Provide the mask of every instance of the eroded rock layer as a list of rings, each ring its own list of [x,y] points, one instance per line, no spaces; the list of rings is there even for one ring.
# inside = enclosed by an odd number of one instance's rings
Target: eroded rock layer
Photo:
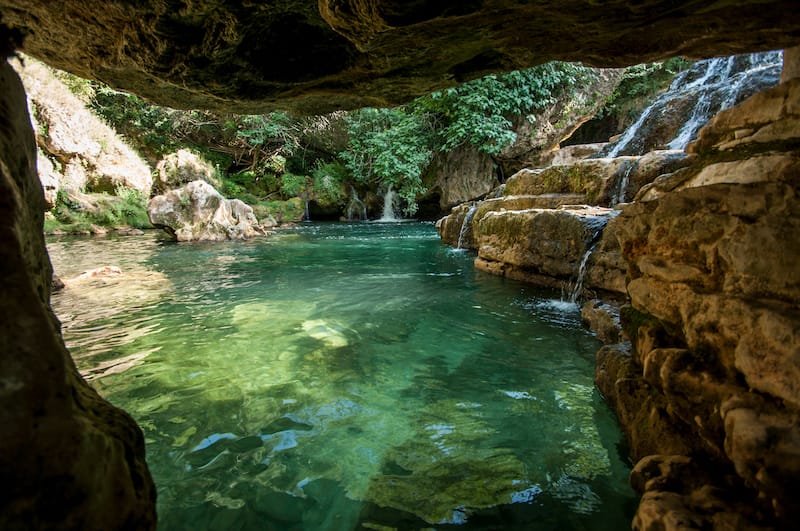
[[[1,0],[0,5],[4,23],[27,33],[25,51],[57,68],[102,81],[172,107],[214,108],[253,112],[284,106],[317,113],[328,110],[400,103],[434,90],[491,72],[532,66],[554,59],[581,61],[598,66],[623,66],[674,55],[701,57],[788,47],[800,42],[800,14],[793,0],[720,2],[649,0],[643,1],[617,0],[601,2],[583,0],[522,2],[509,0],[461,1],[339,0],[285,0],[257,2],[149,0],[138,2],[122,0],[67,0],[54,9],[51,3],[26,0]]]
[[[616,410],[630,438],[635,459],[650,455],[636,466],[632,480],[644,496],[634,526],[639,529],[663,529],[663,522],[678,518],[695,528],[761,529],[791,527],[800,515],[800,505],[793,494],[800,485],[800,289],[798,232],[800,228],[800,199],[797,176],[800,172],[800,79],[793,78],[717,115],[700,133],[699,139],[688,148],[695,155],[692,164],[645,187],[617,219],[616,234],[630,279],[626,287],[632,304],[621,314],[633,351],[608,346],[598,354],[597,383]]]

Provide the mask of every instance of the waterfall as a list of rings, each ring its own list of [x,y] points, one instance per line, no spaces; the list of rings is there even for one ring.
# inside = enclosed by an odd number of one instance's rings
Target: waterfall
[[[310,221],[309,201],[308,199],[305,199],[304,216],[303,220],[306,221]]]
[[[598,240],[588,248],[584,254],[580,263],[576,280],[569,297],[569,302],[576,303],[581,294],[587,270],[588,261],[591,255],[600,241]]]
[[[355,189],[351,185],[351,198],[346,209],[346,217],[348,221],[363,221],[367,220],[367,215],[366,206],[363,201],[361,201]]]
[[[472,220],[478,207],[478,203],[472,205],[465,216],[464,220],[461,227],[457,244],[456,249],[461,249],[464,242],[464,238],[470,226]]]
[[[605,156],[614,157],[624,154],[642,155],[653,146],[647,144],[647,131],[657,131],[665,126],[676,113],[683,113],[685,117],[674,136],[666,145],[671,149],[684,149],[696,136],[698,130],[715,114],[734,105],[744,97],[777,84],[782,66],[782,53],[778,51],[716,58],[700,61],[676,77],[668,89],[643,111],[634,124],[628,128]]]
[[[624,174],[620,180],[619,184],[612,200],[612,206],[625,202],[627,189],[629,184],[629,178],[631,173],[638,163],[638,161],[633,161],[625,170]]]
[[[399,221],[401,218],[396,215],[395,204],[397,197],[390,184],[384,196],[384,201],[382,215],[379,221],[386,222],[392,222]]]

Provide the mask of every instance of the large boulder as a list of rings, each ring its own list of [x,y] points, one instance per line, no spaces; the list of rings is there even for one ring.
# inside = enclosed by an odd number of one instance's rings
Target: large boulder
[[[42,232],[45,199],[36,172],[36,145],[21,81],[9,64],[3,61],[0,65],[0,232],[0,261],[4,268],[3,296],[0,300],[0,321],[4,326],[0,338],[0,417],[0,478],[3,494],[0,498],[0,529],[155,529],[155,503],[156,491],[146,465],[144,435],[130,416],[105,401],[80,377],[60,334],[60,326],[50,307],[51,268]]]
[[[557,209],[534,209],[503,211],[493,211],[486,213],[477,226],[478,255],[475,261],[476,268],[495,274],[547,286],[564,289],[572,283],[571,291],[580,280],[581,265],[609,219],[616,213],[612,210],[598,207],[573,207],[565,206]]]
[[[217,169],[211,164],[195,153],[187,149],[181,149],[173,153],[167,155],[156,165],[157,177],[152,186],[153,195],[159,195],[180,187],[192,181],[202,180],[216,187],[220,186],[220,182]]]
[[[178,241],[213,241],[246,239],[265,234],[264,229],[259,225],[251,207],[236,199],[226,199],[212,186],[204,181],[198,180],[188,183],[180,188],[152,198],[148,207],[148,214],[151,222],[155,227],[162,228]]]
[[[671,56],[705,57],[795,46],[800,32],[800,17],[794,0],[742,0],[711,3],[658,0],[637,1],[551,0],[531,2],[500,0],[459,2],[435,0],[328,0],[312,1],[280,0],[269,3],[210,0],[174,3],[157,0],[67,0],[57,4],[24,0],[1,0],[0,5],[4,23],[27,34],[26,51],[58,68],[138,94],[149,100],[177,108],[202,108],[257,113],[273,108],[291,108],[317,114],[338,109],[397,105],[417,96],[492,72],[532,66],[554,59],[581,61],[597,66],[621,67]]]

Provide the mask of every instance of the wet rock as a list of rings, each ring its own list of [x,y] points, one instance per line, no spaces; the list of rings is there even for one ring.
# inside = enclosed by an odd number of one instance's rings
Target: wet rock
[[[204,181],[193,181],[180,188],[152,198],[147,210],[151,222],[155,227],[163,228],[178,241],[226,240],[245,239],[266,234],[258,223],[251,207],[236,199],[230,200],[226,199],[209,184]]]
[[[622,338],[622,330],[619,318],[619,309],[614,305],[597,299],[588,301],[582,306],[581,313],[582,321],[596,334],[597,338],[605,344],[612,344],[619,343]]]
[[[588,259],[585,283],[585,289],[612,296],[627,296],[627,264],[623,258],[621,249],[616,235],[618,222],[615,216],[605,226],[601,238]]]
[[[659,95],[655,101],[645,109],[635,123],[625,131],[621,138],[608,149],[606,156],[611,157],[622,155],[641,155],[656,149],[684,149],[689,142],[696,137],[697,131],[717,113],[731,107],[758,92],[777,85],[781,69],[781,55],[776,52],[758,54],[742,54],[699,61],[676,77],[668,90]]]
[[[607,372],[598,375],[600,388],[614,395],[628,432],[635,456],[651,454],[700,456],[724,472],[724,480],[709,474],[702,485],[678,489],[647,487],[636,519],[640,528],[656,528],[680,512],[700,528],[722,526],[735,529],[792,527],[800,512],[790,493],[800,484],[800,436],[797,427],[800,416],[800,318],[800,279],[796,266],[800,253],[793,236],[800,228],[800,196],[796,178],[800,164],[800,123],[797,119],[800,83],[792,79],[721,113],[700,131],[689,165],[644,187],[617,219],[617,239],[628,267],[631,311],[622,317],[634,347],[623,378],[610,383]],[[640,404],[631,403],[618,388],[623,380],[635,389],[648,389]],[[649,414],[649,428],[661,434],[654,442],[634,424]],[[654,404],[663,414],[652,417]],[[711,488],[714,498],[700,496]],[[685,451],[663,451],[671,446]]]
[[[549,161],[549,165],[557,166],[562,165],[569,165],[597,154],[609,144],[605,143],[594,143],[592,144],[579,144],[562,147],[551,152],[551,157]]]
[[[552,193],[577,193],[585,195],[585,204],[607,206],[613,203],[614,194],[614,186],[623,179],[625,174],[636,163],[636,158],[620,157],[615,159],[592,159],[582,160],[568,166],[553,166],[542,169],[523,169],[507,180],[505,191],[505,195],[536,195]]]
[[[597,207],[567,207],[555,210],[539,209],[488,212],[478,223],[478,256],[475,263],[476,267],[487,272],[548,286],[562,288],[572,279],[576,279],[580,263],[592,243],[613,214],[611,210]]]
[[[540,195],[503,196],[474,203],[465,203],[452,208],[451,214],[439,220],[436,225],[443,242],[455,247],[459,247],[469,249],[476,249],[475,229],[482,218],[489,212],[512,210],[541,209],[555,209],[564,205],[574,205],[583,203],[585,196],[581,194],[544,194]]]

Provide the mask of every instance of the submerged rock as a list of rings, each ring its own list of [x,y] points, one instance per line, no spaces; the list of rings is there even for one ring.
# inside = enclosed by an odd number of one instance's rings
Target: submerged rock
[[[245,239],[266,234],[265,230],[259,225],[251,207],[237,199],[227,200],[209,184],[201,180],[188,183],[182,187],[151,199],[148,209],[148,214],[151,222],[155,227],[162,228],[179,241],[210,241]]]

